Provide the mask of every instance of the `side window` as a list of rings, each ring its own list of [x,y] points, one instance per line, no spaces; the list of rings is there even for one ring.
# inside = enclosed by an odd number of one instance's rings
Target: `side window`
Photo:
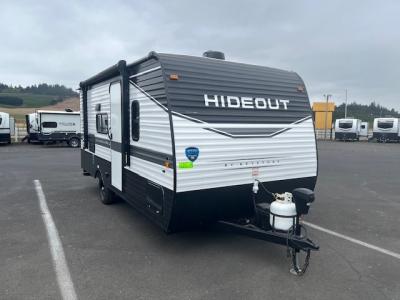
[[[2,118],[0,116],[0,126],[2,122]]]
[[[57,122],[42,122],[42,127],[45,128],[57,128]]]
[[[134,141],[138,141],[139,140],[140,132],[140,111],[139,102],[136,100],[131,103],[131,127],[132,133],[131,131],[132,137],[132,138]]]
[[[365,125],[361,125],[361,128],[364,129],[366,128]]]
[[[96,131],[99,133],[103,134],[107,134],[108,130],[108,114],[106,113],[101,113],[96,115]]]

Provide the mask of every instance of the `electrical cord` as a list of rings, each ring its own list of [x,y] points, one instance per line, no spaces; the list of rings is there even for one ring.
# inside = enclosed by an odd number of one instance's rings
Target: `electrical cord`
[[[261,186],[265,192],[273,198],[275,198],[275,194],[269,191],[264,185],[261,181],[257,180],[256,180]]]

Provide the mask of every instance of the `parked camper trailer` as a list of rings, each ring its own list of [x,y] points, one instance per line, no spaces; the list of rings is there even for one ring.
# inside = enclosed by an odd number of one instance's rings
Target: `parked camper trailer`
[[[314,198],[313,191],[317,176],[317,157],[315,136],[309,100],[303,81],[296,73],[264,67],[225,61],[220,52],[206,52],[205,57],[195,57],[151,52],[148,56],[129,65],[122,61],[81,83],[81,121],[83,125],[82,157],[81,161],[84,174],[97,178],[100,198],[104,204],[112,204],[115,194],[130,203],[151,220],[168,232],[187,228],[192,224],[217,222],[223,229],[292,247],[295,254],[300,250],[311,251],[319,248],[309,240],[300,239],[299,215],[302,207],[308,207]],[[270,204],[275,200],[288,209],[286,217],[284,212],[277,213]],[[278,229],[279,217],[292,224]],[[248,223],[237,222],[248,218]]]
[[[25,116],[26,121],[26,125],[28,137],[28,143],[34,142],[38,142],[39,126],[38,119],[36,111],[35,113],[32,113]]]
[[[379,142],[396,141],[400,141],[400,134],[399,119],[397,118],[376,118],[374,119],[373,130],[373,138],[377,140]]]
[[[53,111],[37,110],[37,117],[39,126],[38,139],[41,142],[45,143],[49,143],[66,142],[70,146],[75,148],[80,146],[80,134],[81,130],[80,119],[80,112],[64,111]]]
[[[357,119],[336,119],[335,124],[335,140],[344,140],[342,141],[351,140],[359,140],[360,136],[367,136],[368,134],[368,123],[366,122],[362,122],[361,120]]]
[[[4,112],[0,112],[0,143],[6,143],[10,144],[11,142],[11,135],[15,125],[14,124],[14,120],[9,114]]]

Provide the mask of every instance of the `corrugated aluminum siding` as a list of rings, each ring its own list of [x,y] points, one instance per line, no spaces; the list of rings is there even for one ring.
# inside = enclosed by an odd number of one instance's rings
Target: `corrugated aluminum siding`
[[[110,82],[116,80],[117,78],[94,85],[88,90],[87,95],[88,122],[88,134],[93,135],[97,138],[104,139],[108,139],[107,134],[97,133],[96,126],[96,115],[99,113],[107,113],[110,123],[110,103],[109,88]],[[105,147],[100,145],[95,145],[95,154],[99,157],[111,162],[111,152],[109,147]],[[101,111],[96,111],[95,109],[97,104],[101,104]]]
[[[270,123],[291,123],[310,115],[310,109],[308,97],[306,91],[300,92],[296,89],[300,86],[304,87],[304,83],[296,73],[271,68],[198,57],[164,54],[158,54],[164,70],[167,74],[177,74],[180,80],[167,80],[168,96],[172,110],[209,123],[257,123],[261,124]],[[204,94],[215,95],[278,99],[289,99],[288,110],[251,109],[221,108],[216,109],[204,106]]]
[[[167,95],[172,111],[183,115],[173,115],[173,122],[177,165],[188,160],[184,152],[187,147],[197,147],[201,153],[191,168],[177,168],[177,192],[214,188],[252,183],[256,179],[268,182],[316,176],[317,165],[315,137],[308,97],[306,91],[298,92],[298,86],[303,86],[302,80],[296,73],[256,66],[196,57],[159,54],[165,74],[176,74],[180,77],[178,81],[167,80]],[[217,107],[204,107],[204,94],[246,97],[289,99],[288,110],[233,109]],[[229,127],[252,126],[256,127],[260,124],[278,125],[276,131],[280,124],[290,124],[305,118],[302,122],[272,137],[261,137],[233,138],[205,129],[206,125],[215,124],[223,130],[229,131]],[[207,124],[198,123],[188,120],[185,116],[201,120]],[[259,133],[261,128],[254,128],[252,133]],[[270,128],[264,128],[265,132],[271,132]],[[235,128],[242,132],[244,128]]]
[[[133,78],[132,76],[129,88],[129,97],[130,103],[129,107],[130,129],[130,145],[138,147],[148,155],[156,155],[154,159],[164,156],[156,153],[165,153],[164,159],[169,158],[172,162],[172,147],[169,114],[161,105],[166,105],[166,97],[162,71],[159,64],[155,59],[142,63],[146,65],[135,69],[140,73],[151,69],[155,70]],[[173,170],[156,163],[137,157],[131,153],[131,162],[130,166],[126,168],[156,183],[173,190]],[[132,140],[131,103],[135,100],[139,102],[140,110],[140,137],[138,141]],[[161,106],[156,103],[157,100]]]

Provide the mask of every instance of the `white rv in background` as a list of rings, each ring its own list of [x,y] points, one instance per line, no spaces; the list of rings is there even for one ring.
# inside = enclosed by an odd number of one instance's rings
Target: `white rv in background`
[[[25,116],[26,120],[26,125],[28,137],[28,143],[38,141],[39,126],[38,119],[36,111],[35,113],[28,114]]]
[[[38,130],[38,141],[45,143],[67,142],[69,146],[75,148],[80,146],[80,133],[81,129],[80,122],[80,112],[64,111],[53,111],[37,110],[37,118],[39,127]]]
[[[14,118],[10,117],[10,115],[9,114],[4,112],[0,112],[0,143],[6,143],[10,144],[11,142],[11,137],[14,133],[14,129],[15,123]]]
[[[399,119],[397,118],[376,118],[374,119],[373,128],[373,138],[380,142],[395,141],[399,141],[400,139],[400,134]]]
[[[367,137],[368,135],[368,122],[363,122],[359,119],[337,119],[335,122],[335,140],[358,140],[362,136]]]

